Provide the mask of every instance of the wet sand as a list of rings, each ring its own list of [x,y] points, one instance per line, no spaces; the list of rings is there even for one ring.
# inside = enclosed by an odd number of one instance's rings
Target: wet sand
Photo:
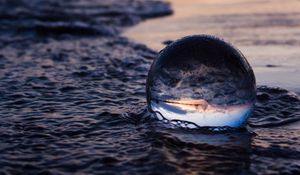
[[[300,93],[300,10],[300,1],[294,0],[288,0],[284,1],[278,0],[231,0],[227,1],[217,0],[189,0],[185,1],[179,0],[169,0],[174,10],[174,15],[155,19],[151,19],[125,31],[123,35],[137,42],[142,43],[157,51],[161,50],[164,47],[162,42],[170,40],[172,41],[187,35],[204,34],[215,35],[224,39],[232,44],[242,51],[254,69],[258,85],[265,85],[284,88],[295,92]]]
[[[251,128],[236,132],[214,133],[187,130],[179,128],[169,129],[160,122],[152,118],[147,111],[145,84],[150,65],[157,53],[140,44],[131,42],[126,38],[120,36],[120,31],[148,18],[171,14],[169,6],[158,1],[128,0],[70,0],[66,1],[56,0],[12,0],[0,1],[0,147],[0,174],[119,174],[123,175],[134,174],[179,174],[300,174],[300,152],[299,127],[295,126],[300,119],[300,98],[286,90],[267,87],[258,87],[256,109],[248,124]]]

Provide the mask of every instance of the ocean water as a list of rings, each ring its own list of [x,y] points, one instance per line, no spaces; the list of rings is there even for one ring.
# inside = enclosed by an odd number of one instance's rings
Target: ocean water
[[[119,35],[119,31],[143,19],[170,13],[169,7],[165,4],[156,2],[131,0],[67,1],[17,1],[0,1],[1,30],[0,37],[0,174],[173,174],[300,174],[299,123],[300,100],[297,94],[284,89],[267,86],[258,86],[255,109],[247,124],[247,128],[237,131],[227,131],[213,132],[205,130],[196,130],[177,127],[166,127],[169,123],[154,120],[147,110],[146,94],[145,90],[147,74],[151,64],[157,53],[140,44],[134,43]]]

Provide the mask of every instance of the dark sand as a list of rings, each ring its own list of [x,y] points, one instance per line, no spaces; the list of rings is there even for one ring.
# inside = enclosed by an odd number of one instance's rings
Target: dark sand
[[[165,3],[135,0],[96,0],[92,1],[76,0],[65,1],[55,0],[44,1],[0,0],[0,146],[0,174],[142,174],[300,174],[300,142],[299,138],[300,102],[299,97],[286,90],[267,87],[259,87],[257,107],[249,122],[250,131],[218,133],[206,133],[181,129],[167,129],[159,122],[148,117],[145,100],[145,82],[150,64],[157,53],[140,44],[133,43],[119,36],[121,30],[147,18],[170,14],[170,7]]]

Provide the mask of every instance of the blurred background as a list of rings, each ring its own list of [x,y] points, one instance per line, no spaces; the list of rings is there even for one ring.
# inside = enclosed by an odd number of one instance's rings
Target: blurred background
[[[300,174],[300,126],[300,97],[289,91],[300,93],[299,69],[300,45],[300,0],[171,0],[167,1],[147,0],[0,0],[0,174],[106,174],[145,174],[149,175],[166,174]],[[145,86],[149,68],[158,51],[165,47],[163,43],[169,43],[185,35],[208,34],[220,37],[231,43],[243,52],[254,69],[258,84],[269,87],[258,87],[256,108],[248,123],[251,128],[236,132],[216,133],[193,131],[179,128],[171,129],[161,122],[153,119],[147,110]],[[272,88],[280,87],[285,89]]]
[[[254,70],[258,85],[265,85],[284,88],[295,92],[300,93],[300,0],[294,0],[218,0],[169,0],[174,10],[174,14],[163,18],[151,19],[125,31],[124,36],[128,37],[137,42],[143,43],[156,51],[158,51],[164,48],[163,42],[167,43],[185,36],[201,34],[215,35],[232,44],[242,51],[250,63]]]

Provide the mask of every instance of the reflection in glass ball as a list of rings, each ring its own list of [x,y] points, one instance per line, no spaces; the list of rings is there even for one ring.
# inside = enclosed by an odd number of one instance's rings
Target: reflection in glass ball
[[[161,51],[158,57],[154,61],[149,72],[147,82],[147,95],[148,109],[159,119],[165,119],[171,121],[183,121],[192,124],[187,126],[193,127],[195,126],[202,127],[242,127],[246,122],[253,109],[256,95],[256,87],[254,74],[248,62],[242,53],[229,44],[215,37],[203,35],[197,35],[183,38],[171,44]]]

